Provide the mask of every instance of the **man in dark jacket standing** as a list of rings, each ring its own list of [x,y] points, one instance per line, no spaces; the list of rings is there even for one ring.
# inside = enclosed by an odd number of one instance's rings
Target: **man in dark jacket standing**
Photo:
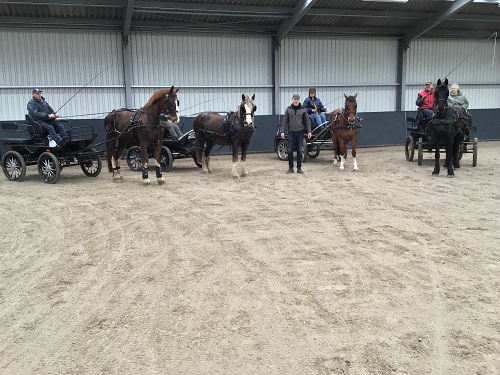
[[[55,120],[59,117],[41,95],[41,90],[35,88],[32,92],[33,99],[29,100],[27,107],[29,115],[42,126],[42,129],[49,134],[52,139],[56,142],[58,146],[64,146],[68,137],[63,126]]]
[[[304,130],[306,130],[308,139],[311,139],[311,127],[307,111],[300,103],[300,97],[298,94],[294,94],[292,98],[293,102],[286,110],[284,116],[281,131],[281,138],[285,139],[285,132],[288,132],[288,154],[289,168],[286,173],[288,174],[294,172],[293,155],[294,145],[297,151],[297,173],[303,174],[304,173],[301,168],[302,162],[302,147],[304,135]]]

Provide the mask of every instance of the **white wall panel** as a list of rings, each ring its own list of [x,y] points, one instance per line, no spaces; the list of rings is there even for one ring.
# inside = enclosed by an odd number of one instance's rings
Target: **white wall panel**
[[[423,89],[425,81],[429,80],[436,83],[438,79],[448,77],[450,84],[458,83],[469,101],[471,108],[498,108],[500,104],[500,59],[497,52],[493,61],[495,40],[486,41],[468,40],[418,39],[411,43],[407,53],[407,87],[405,109],[410,110],[416,110],[415,102],[418,93]]]
[[[123,106],[123,65],[121,55],[121,41],[119,33],[104,32],[28,30],[16,30],[0,29],[0,63],[2,74],[0,74],[0,101],[9,105],[1,107],[0,120],[19,120],[24,118],[27,103],[31,98],[31,88],[38,87],[43,89],[43,94],[54,110],[58,109],[61,105],[99,73],[106,70],[96,78],[62,109],[61,115],[67,116],[69,114],[79,115],[100,112]],[[93,118],[84,116],[77,118]]]
[[[249,96],[255,95],[255,103],[257,106],[257,115],[268,114],[271,112],[272,94],[270,90],[264,89],[253,89],[255,90],[237,88],[233,89],[205,89],[199,88],[193,89],[187,88],[183,90],[182,86],[178,93],[178,97],[180,104],[180,116],[194,117],[198,114],[205,111],[223,112],[236,111],[238,105],[242,99],[242,94]],[[158,88],[135,88],[133,91],[134,108],[143,107]]]
[[[291,94],[295,91],[301,94],[301,100],[308,96],[308,86],[316,86],[317,94],[324,104],[341,96],[341,98],[328,105],[328,109],[342,107],[344,103],[342,93],[348,94],[358,92],[358,111],[395,111],[397,52],[397,41],[393,39],[374,39],[370,38],[362,39],[325,37],[321,38],[299,37],[286,37],[282,43],[281,54],[281,70],[280,83],[282,95],[281,102],[281,113],[291,102]]]
[[[121,108],[125,106],[125,102],[123,93],[123,89],[111,88],[85,88],[62,108],[59,112],[60,117],[81,119],[94,118],[104,118],[105,114],[116,108]],[[27,103],[32,97],[31,89],[0,89],[0,101],[2,104],[0,116],[0,121],[7,121],[20,120],[24,119],[27,112]],[[56,111],[69,99],[73,96],[78,89],[58,88],[51,88],[43,91],[43,95],[52,108]]]
[[[269,37],[255,36],[224,36],[196,34],[198,35],[135,33],[131,35],[133,76],[132,80],[133,102],[136,107],[144,105],[147,100],[157,87],[181,86],[180,98],[184,108],[194,106],[192,110],[180,114],[186,115],[207,110],[233,110],[241,100],[241,94],[256,94],[256,103],[259,109],[259,114],[272,114],[272,76],[271,41]],[[204,102],[218,97],[218,101]],[[140,86],[152,86],[144,88]]]

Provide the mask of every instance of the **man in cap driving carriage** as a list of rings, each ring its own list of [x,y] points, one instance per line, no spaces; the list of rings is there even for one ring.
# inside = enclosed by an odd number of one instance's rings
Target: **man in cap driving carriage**
[[[433,115],[433,109],[435,108],[434,103],[434,92],[433,85],[431,81],[427,81],[425,84],[425,89],[419,92],[417,97],[416,104],[421,111],[423,118],[431,118]]]
[[[309,90],[309,97],[305,99],[303,105],[306,109],[308,114],[315,120],[316,124],[322,128],[326,127],[326,118],[324,112],[328,111],[323,105],[320,99],[316,97],[316,90],[313,86]]]
[[[179,139],[181,138],[183,134],[177,124],[173,124],[172,122],[168,121],[163,111],[160,114],[160,118],[161,124],[165,126],[169,133],[171,137],[175,140]]]
[[[42,91],[35,87],[32,91],[33,98],[28,102],[27,109],[30,116],[41,125],[42,129],[49,134],[52,139],[61,147],[65,145],[68,139],[68,137],[63,125],[59,124],[56,120],[59,116],[50,106],[42,95]]]

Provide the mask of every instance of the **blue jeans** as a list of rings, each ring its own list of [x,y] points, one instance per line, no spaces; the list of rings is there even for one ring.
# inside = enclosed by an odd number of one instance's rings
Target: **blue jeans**
[[[423,118],[429,118],[433,116],[433,111],[430,109],[423,109],[421,110],[422,112]]]
[[[301,170],[302,158],[302,151],[303,147],[304,131],[298,131],[294,132],[288,132],[288,155],[289,169],[292,169],[294,167],[293,158],[293,153],[294,147],[297,151],[297,168]]]
[[[326,118],[324,113],[321,113],[317,114],[311,113],[310,116],[311,116],[315,119],[317,126],[321,126],[325,121],[326,123]],[[322,128],[324,127],[323,125]]]
[[[49,133],[49,134],[53,140],[57,143],[63,138],[67,137],[67,133],[65,131],[64,126],[60,124],[56,121],[53,119],[49,119],[51,120],[39,121],[38,121],[45,132]]]

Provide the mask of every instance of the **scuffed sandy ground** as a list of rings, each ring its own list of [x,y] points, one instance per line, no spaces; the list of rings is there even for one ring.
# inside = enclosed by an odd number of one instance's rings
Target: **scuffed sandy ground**
[[[231,180],[231,156],[212,156],[213,175],[204,175],[191,160],[176,160],[164,186],[141,187],[141,175],[123,168],[124,183],[113,183],[105,168],[98,178],[87,178],[78,167],[65,168],[57,185],[43,184],[31,166],[24,181],[15,183],[0,178],[0,218],[3,229],[0,244],[0,374],[15,375],[40,374],[376,374],[500,375],[500,227],[499,142],[480,142],[477,168],[472,167],[472,154],[465,154],[455,178],[432,178],[433,159],[426,153],[423,167],[405,160],[403,147],[358,149],[359,172],[353,173],[350,155],[344,173],[332,166],[333,153],[324,152],[304,165],[305,175],[284,175],[288,165],[273,154],[248,155],[247,166],[250,176],[237,181]]]

